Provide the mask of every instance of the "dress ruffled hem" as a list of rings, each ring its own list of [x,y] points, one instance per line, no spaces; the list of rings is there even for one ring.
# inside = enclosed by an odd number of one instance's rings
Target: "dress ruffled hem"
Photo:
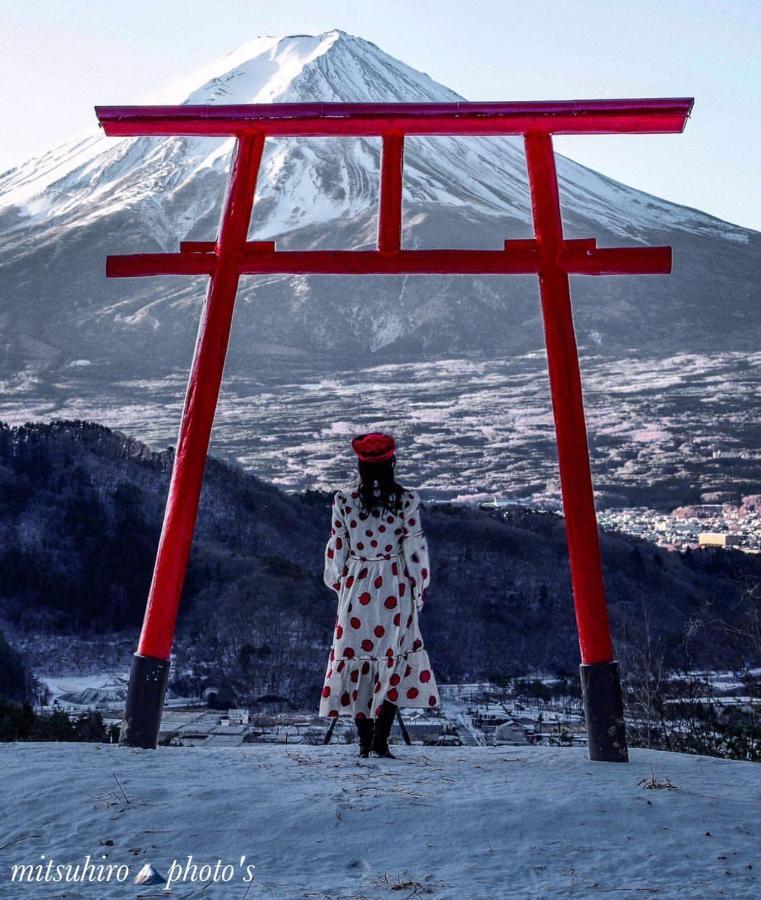
[[[433,709],[441,705],[438,690],[427,652],[424,648],[413,651],[406,651],[394,657],[338,659],[329,663],[320,702],[319,715],[323,717],[333,717],[344,715],[373,717],[378,715],[385,698],[402,708],[424,708]]]

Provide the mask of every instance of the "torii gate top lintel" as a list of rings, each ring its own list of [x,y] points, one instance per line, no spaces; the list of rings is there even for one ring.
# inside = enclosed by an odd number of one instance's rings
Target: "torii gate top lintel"
[[[274,136],[382,136],[388,134],[427,135],[512,135],[536,132],[559,134],[648,133],[675,133],[683,131],[693,105],[693,98],[646,98],[560,101],[418,103],[296,103],[272,104],[96,107],[96,113],[106,134],[112,136],[161,135],[236,135],[252,131]]]

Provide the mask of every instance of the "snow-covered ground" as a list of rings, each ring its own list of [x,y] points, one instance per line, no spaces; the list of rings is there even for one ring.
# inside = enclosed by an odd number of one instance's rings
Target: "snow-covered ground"
[[[531,748],[398,748],[398,760],[355,761],[355,745],[289,747],[265,745],[228,749],[161,748],[147,751],[92,744],[0,743],[0,897],[85,897],[342,898],[429,897],[436,898],[638,897],[749,898],[761,895],[760,831],[761,768],[754,764],[634,749],[629,765],[590,763],[583,749]],[[129,880],[63,886],[55,883],[10,884],[11,864],[82,866],[89,853],[92,863],[129,866]],[[166,877],[174,859],[179,879],[191,854],[191,864],[208,866],[227,882],[186,881],[176,881],[169,895],[158,885],[137,887],[131,881],[147,862]],[[676,789],[648,789],[638,783],[653,776],[669,780]]]

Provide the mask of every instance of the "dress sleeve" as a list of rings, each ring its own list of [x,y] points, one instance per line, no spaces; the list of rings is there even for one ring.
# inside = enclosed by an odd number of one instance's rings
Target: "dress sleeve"
[[[325,547],[324,562],[324,584],[339,593],[341,586],[341,578],[346,574],[345,567],[349,548],[348,541],[348,532],[344,522],[343,507],[343,496],[339,490],[334,496],[332,508],[331,534]]]
[[[403,550],[405,565],[412,587],[412,592],[418,611],[423,607],[423,593],[430,583],[430,567],[427,543],[422,526],[419,494],[413,490],[409,506],[403,507],[405,524],[403,534]]]

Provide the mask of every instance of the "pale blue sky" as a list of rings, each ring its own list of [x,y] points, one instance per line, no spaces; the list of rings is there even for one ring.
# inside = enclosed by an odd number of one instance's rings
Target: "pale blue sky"
[[[571,137],[557,140],[558,148],[582,163],[639,188],[761,231],[761,0],[482,0],[399,0],[332,2],[215,0],[0,0],[0,70],[4,123],[0,136],[0,171],[61,142],[93,124],[93,105],[142,102],[177,79],[259,34],[317,33],[337,27],[371,40],[381,48],[473,100],[494,100],[658,96],[696,96],[695,110],[684,135]]]

